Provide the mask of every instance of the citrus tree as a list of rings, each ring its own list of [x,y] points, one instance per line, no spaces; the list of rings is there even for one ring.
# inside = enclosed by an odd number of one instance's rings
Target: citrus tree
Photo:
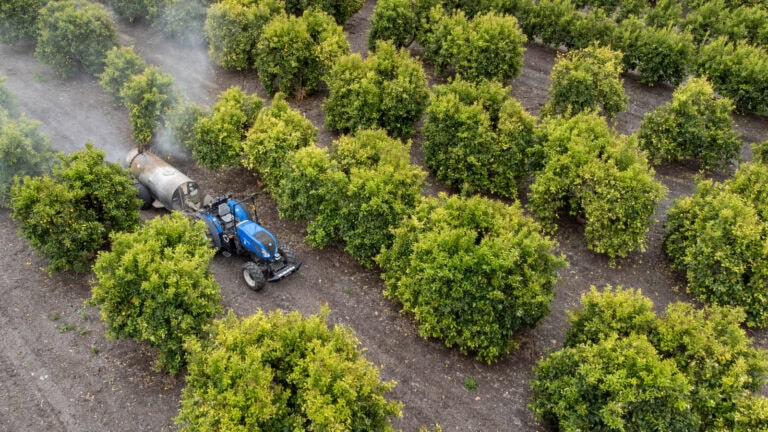
[[[139,224],[139,201],[129,173],[118,164],[104,161],[105,154],[87,142],[84,150],[66,155],[60,155],[61,163],[53,166],[52,174],[18,179],[11,188],[11,217],[19,223],[22,236],[42,255],[49,260],[49,271],[67,270],[84,271],[89,269],[91,260],[97,252],[109,245],[109,233],[134,230]]]
[[[490,363],[500,358],[516,346],[514,335],[519,329],[534,326],[549,312],[558,271],[566,262],[554,254],[555,242],[541,234],[538,224],[525,215],[518,204],[508,205],[485,198],[449,196],[443,194],[436,198],[424,198],[411,215],[405,216],[393,230],[394,238],[391,246],[383,248],[376,260],[384,270],[385,296],[402,304],[404,311],[412,313],[422,336],[439,338],[448,346],[457,346],[461,352],[473,354],[477,359]]]
[[[668,214],[665,230],[664,246],[673,268],[684,272],[687,279],[689,292],[707,304],[734,305],[743,307],[747,313],[747,324],[762,327],[768,325],[768,302],[764,294],[768,272],[768,246],[764,241],[768,228],[768,166],[760,163],[742,165],[736,172],[733,178],[721,184],[708,180],[700,181],[693,195],[676,200]]]
[[[69,77],[79,72],[85,72],[94,75],[102,71],[106,53],[118,44],[117,34],[113,23],[103,5],[85,0],[59,0],[49,2],[40,10],[37,22],[35,55],[44,63],[50,65],[57,74],[64,77]]]
[[[524,110],[520,103],[509,96],[509,89],[496,82],[483,81],[475,84],[458,78],[449,84],[435,86],[432,99],[426,110],[423,148],[427,165],[435,174],[437,178],[465,193],[483,191],[514,198],[517,194],[517,184],[528,172],[528,153],[534,147],[536,119]]]
[[[123,105],[126,102],[120,96],[122,88],[135,76],[144,72],[147,67],[146,62],[136,54],[132,46],[114,47],[106,53],[105,64],[104,70],[98,76],[100,85],[106,91],[112,95],[119,104]]]
[[[565,54],[558,54],[556,61],[550,76],[549,100],[542,109],[543,115],[574,115],[586,110],[601,112],[609,118],[627,109],[628,99],[623,90],[623,81],[620,77],[622,70],[621,58],[622,54],[609,48],[592,45],[583,49],[570,51]]]
[[[134,233],[115,233],[111,238],[111,250],[99,253],[93,267],[95,277],[90,303],[99,307],[102,319],[107,327],[107,336],[113,339],[128,338],[146,342],[158,349],[157,366],[172,373],[178,372],[186,363],[188,358],[182,342],[186,339],[203,334],[203,329],[221,310],[220,288],[214,279],[209,266],[215,252],[206,236],[207,229],[203,223],[186,217],[177,211],[149,221]]]
[[[635,290],[608,287],[602,293],[593,288],[582,296],[582,308],[569,314],[570,325],[564,348],[548,355],[539,362],[534,372],[532,409],[539,417],[550,421],[563,430],[592,430],[745,431],[764,428],[768,419],[768,400],[758,392],[765,382],[768,369],[768,356],[764,350],[751,347],[751,342],[740,325],[746,317],[741,309],[726,307],[711,307],[699,310],[686,303],[670,303],[664,316],[656,316],[651,301]]]
[[[684,85],[677,88],[674,92],[671,100],[645,115],[638,130],[638,141],[641,147],[647,151],[654,160],[695,160],[700,162],[704,169],[723,168],[738,156],[742,144],[738,134],[733,128],[732,110],[734,104],[727,98],[718,98],[709,82],[704,78],[692,78]]]
[[[566,210],[571,214],[586,221],[585,233],[588,248],[596,252],[606,254],[612,261],[617,257],[624,257],[632,250],[644,250],[646,243],[645,237],[652,222],[656,206],[665,193],[665,187],[653,178],[653,172],[633,137],[620,136],[609,127],[604,118],[593,112],[585,112],[569,118],[549,118],[543,127],[544,142],[542,143],[543,167],[537,172],[529,193],[529,207],[548,229],[553,229],[561,211]]]
[[[196,161],[212,170],[225,166],[232,167],[241,165],[244,138],[251,127],[264,103],[262,99],[255,95],[248,95],[238,86],[233,86],[221,93],[218,98],[209,115],[199,117],[193,128],[194,138],[191,143],[192,153]]]
[[[12,118],[17,118],[21,114],[19,109],[18,100],[15,95],[5,85],[6,77],[0,73],[0,115]]]
[[[409,46],[415,38],[420,24],[411,0],[382,0],[377,1],[370,19],[371,25],[367,41],[369,50],[375,50],[379,41],[387,40],[393,43],[398,48]]]
[[[190,359],[177,422],[183,431],[284,430],[330,431],[341,430],[393,431],[389,418],[400,415],[401,403],[384,398],[394,386],[394,382],[382,382],[377,368],[364,358],[358,341],[350,329],[339,325],[330,328],[327,323],[328,309],[323,308],[320,314],[304,318],[297,312],[285,313],[279,310],[267,314],[261,311],[241,319],[230,312],[222,319],[214,321],[205,335],[188,338],[186,345]]]
[[[11,43],[24,39],[35,37],[36,24],[37,18],[40,11],[50,0],[5,0],[0,5],[0,42]]]
[[[326,115],[326,124],[331,128],[347,134],[359,129],[382,128],[393,136],[405,136],[413,134],[415,123],[421,118],[429,98],[429,91],[426,75],[419,60],[414,58],[404,49],[397,50],[391,42],[383,41],[375,52],[371,52],[365,60],[357,53],[339,58],[325,77],[330,94],[323,104],[323,109]]]
[[[309,8],[316,8],[323,11],[334,18],[337,24],[342,25],[353,15],[362,8],[364,0],[285,0],[285,8],[288,13],[299,16]]]
[[[9,117],[7,113],[0,109],[0,158],[3,162],[0,166],[0,207],[10,207],[10,190],[15,178],[24,176],[35,177],[49,172],[56,159],[56,153],[49,143],[48,137],[39,131],[40,122],[28,119],[23,115],[16,119]]]
[[[129,111],[129,119],[132,126],[132,135],[135,140],[141,143],[148,143],[162,122],[164,115],[172,109],[176,102],[178,97],[173,89],[174,79],[170,74],[163,73],[158,66],[148,66],[141,73],[131,76],[127,82],[121,87],[119,97]]]
[[[245,167],[259,173],[267,189],[271,191],[277,189],[282,178],[287,155],[301,148],[314,145],[317,139],[317,128],[299,111],[290,107],[283,94],[278,92],[274,97],[270,106],[262,108],[248,132],[243,143],[243,157],[242,162]]]

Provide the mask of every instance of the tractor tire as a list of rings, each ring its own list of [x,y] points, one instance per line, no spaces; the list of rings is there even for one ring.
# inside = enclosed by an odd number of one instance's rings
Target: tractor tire
[[[263,271],[257,263],[250,261],[243,264],[242,268],[242,272],[243,278],[247,286],[251,289],[255,291],[259,291],[265,287],[266,283],[266,278]]]
[[[195,216],[200,220],[201,220],[205,223],[207,228],[206,235],[209,239],[212,247],[218,251],[222,249],[222,242],[217,229],[213,222],[209,219],[205,217]]]
[[[284,258],[286,262],[295,263],[296,261],[296,256],[294,252],[289,246],[285,245],[279,248],[278,251]]]
[[[149,189],[144,185],[138,182],[133,184],[137,190],[137,194],[139,199],[141,200],[141,204],[140,209],[142,210],[146,210],[152,207],[152,204],[154,200]]]

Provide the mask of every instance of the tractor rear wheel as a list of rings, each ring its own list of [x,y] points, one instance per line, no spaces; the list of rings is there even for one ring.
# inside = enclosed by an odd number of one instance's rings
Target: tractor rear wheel
[[[254,291],[258,291],[264,288],[266,284],[266,278],[263,271],[259,265],[254,262],[250,261],[243,264],[242,268],[242,272],[243,278],[247,286]]]

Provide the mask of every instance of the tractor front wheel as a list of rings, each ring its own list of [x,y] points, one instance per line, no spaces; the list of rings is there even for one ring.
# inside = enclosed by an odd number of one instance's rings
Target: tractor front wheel
[[[254,291],[258,291],[264,288],[266,284],[266,278],[263,271],[257,263],[250,261],[243,264],[242,268],[242,272],[243,278],[247,286]]]

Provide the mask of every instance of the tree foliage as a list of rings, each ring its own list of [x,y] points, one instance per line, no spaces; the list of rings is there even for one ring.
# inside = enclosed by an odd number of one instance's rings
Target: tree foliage
[[[376,261],[384,268],[385,296],[402,303],[404,311],[413,313],[421,336],[442,339],[448,347],[456,345],[463,353],[473,353],[479,360],[490,362],[497,360],[515,347],[514,332],[524,327],[532,327],[548,313],[559,269],[565,265],[564,259],[554,255],[555,242],[541,235],[537,223],[524,215],[519,205],[507,205],[481,197],[463,197],[442,195],[437,198],[424,198],[411,216],[406,216],[394,230],[394,243],[383,249]]]
[[[256,48],[255,67],[260,81],[267,91],[271,93],[278,89],[285,94],[301,96],[316,89],[322,77],[331,67],[337,58],[350,52],[350,46],[342,29],[331,16],[315,8],[310,8],[300,17],[282,14],[274,17],[263,28]]]
[[[264,103],[262,99],[255,95],[247,95],[239,86],[233,86],[221,93],[211,111],[210,115],[200,117],[194,126],[194,138],[191,145],[193,156],[197,162],[211,169],[215,169],[225,166],[231,167],[240,166],[243,154],[243,142]]]
[[[56,153],[49,143],[48,137],[39,131],[40,122],[27,119],[24,115],[17,119],[11,118],[0,108],[0,162],[0,207],[10,207],[10,191],[16,177],[35,177],[49,172],[56,159]]]
[[[458,78],[449,84],[434,86],[434,94],[426,112],[423,147],[427,165],[435,174],[437,178],[465,193],[484,191],[507,197],[515,197],[517,193],[517,182],[528,173],[528,153],[534,145],[536,119],[524,110],[519,102],[508,95],[509,89],[496,82],[482,82],[474,84]]]
[[[537,173],[529,194],[529,207],[547,228],[553,228],[561,210],[586,220],[585,234],[588,248],[596,252],[606,254],[609,258],[624,257],[632,250],[644,250],[646,242],[645,237],[653,220],[656,205],[665,193],[665,187],[653,178],[653,171],[648,165],[643,154],[638,148],[634,137],[618,136],[598,114],[588,112],[576,115],[569,119],[551,118],[544,124],[543,168]]]
[[[451,66],[455,73],[469,80],[475,81],[483,79],[503,81],[510,80],[522,72],[524,45],[527,39],[514,16],[492,12],[476,15],[473,19],[469,20],[461,9],[447,15],[442,7],[435,7],[429,12],[429,26],[420,38],[426,60],[434,64],[438,74],[447,74]]]
[[[327,14],[334,18],[337,24],[342,25],[353,15],[359,11],[363,7],[364,0],[286,0],[286,11],[291,14],[299,16],[310,8],[315,8],[323,11]]]
[[[157,0],[107,0],[103,2],[109,5],[118,17],[130,23],[137,21],[143,20],[149,17],[150,9],[151,5],[155,3],[161,3]]]
[[[741,165],[732,179],[720,184],[707,180],[699,181],[694,195],[676,200],[667,218],[664,246],[674,268],[684,272],[688,281],[688,290],[696,297],[708,304],[731,305],[741,306],[746,310],[748,324],[754,326],[768,326],[768,300],[765,295],[766,281],[768,274],[768,245],[764,242],[768,231],[768,166],[758,163]]]
[[[387,40],[393,43],[395,47],[401,48],[409,46],[415,38],[420,25],[418,17],[414,8],[412,0],[381,0],[376,3],[370,19],[371,23],[371,28],[369,32],[367,41],[369,50],[375,50],[379,41]]]
[[[338,59],[325,78],[330,94],[323,104],[327,126],[344,133],[350,133],[360,129],[381,128],[393,136],[405,136],[413,134],[415,123],[421,118],[429,98],[429,89],[427,83],[427,76],[419,60],[412,57],[406,49],[397,50],[391,42],[385,41],[364,60],[356,53]]]
[[[5,85],[6,77],[0,73],[0,116],[3,116],[11,118],[18,118],[21,113],[19,109],[18,100],[15,94],[8,89]]]
[[[674,431],[759,430],[766,427],[766,398],[756,393],[764,384],[768,370],[768,356],[764,350],[750,347],[750,340],[740,326],[746,316],[739,308],[713,307],[697,310],[688,303],[673,303],[667,306],[665,316],[656,317],[652,303],[638,291],[618,287],[615,291],[609,286],[602,293],[593,288],[582,296],[582,309],[569,313],[570,328],[563,348],[540,361],[535,371],[533,408],[537,415],[553,422],[564,430],[666,430]]]
[[[739,155],[741,141],[738,134],[733,128],[733,120],[731,116],[733,105],[729,98],[717,98],[710,83],[704,78],[693,78],[684,85],[676,89],[672,96],[672,100],[645,115],[638,131],[638,140],[641,147],[647,151],[655,160],[699,160],[703,169],[723,168]]]
[[[69,77],[80,71],[95,75],[103,70],[106,53],[118,44],[117,34],[108,14],[102,5],[84,0],[58,0],[50,2],[40,10],[37,25],[35,54],[42,62],[51,66],[55,73],[64,77]]]
[[[95,148],[88,142],[84,150],[67,155],[60,155],[61,163],[53,166],[52,174],[38,177],[25,177],[16,181],[11,189],[11,216],[19,223],[21,233],[39,253],[49,260],[49,270],[54,271],[66,270],[83,271],[87,270],[95,253],[108,245],[110,233],[131,230],[137,227],[139,222],[139,204],[133,182],[128,172],[118,164],[105,161],[103,152]]]
[[[696,73],[708,77],[716,91],[720,94],[733,100],[736,111],[742,113],[750,112],[763,113],[768,112],[768,81],[763,78],[768,75],[768,51],[764,48],[753,46],[744,42],[732,43],[723,38],[719,38],[700,48],[696,64]]]
[[[227,69],[245,70],[253,67],[256,56],[256,47],[263,27],[271,18],[284,10],[285,4],[283,0],[260,0],[256,2],[245,0],[225,0],[212,4],[208,10],[204,27],[204,31],[209,44],[209,56],[218,65]]]
[[[4,0],[0,5],[0,42],[7,43],[11,43],[28,38],[33,38],[35,35],[37,18],[40,11],[50,0]]]
[[[190,353],[190,361],[177,422],[184,431],[298,430],[317,431],[346,430],[393,431],[388,417],[400,415],[401,404],[384,398],[396,383],[381,381],[378,369],[363,357],[363,351],[352,331],[342,326],[329,327],[327,321],[328,309],[323,309],[320,314],[304,318],[298,312],[284,313],[279,310],[266,314],[261,311],[239,320],[232,312],[209,327],[207,337],[191,337],[185,345]]]
[[[172,109],[177,100],[177,96],[173,89],[174,79],[170,74],[163,73],[158,66],[148,66],[140,74],[134,75],[120,88],[120,98],[129,111],[129,117],[132,127],[132,135],[135,140],[141,143],[145,143],[149,141],[162,122],[164,115]]]
[[[274,97],[270,106],[261,109],[249,131],[243,143],[243,166],[259,173],[267,189],[272,190],[277,189],[284,175],[286,159],[289,154],[301,148],[314,145],[317,139],[317,128],[300,112],[290,107],[283,94],[279,93]]]
[[[185,339],[203,334],[203,329],[221,310],[220,290],[208,266],[215,252],[210,246],[203,223],[186,217],[177,211],[151,220],[134,233],[116,233],[111,238],[111,250],[99,253],[93,268],[96,277],[90,302],[100,307],[101,316],[107,327],[107,336],[114,339],[129,338],[147,342],[159,350],[157,366],[175,374],[186,364],[187,356],[183,344]]]
[[[600,112],[610,118],[627,109],[628,99],[623,90],[623,81],[620,77],[622,70],[621,58],[622,54],[609,48],[592,45],[584,49],[571,51],[563,55],[558,55],[550,77],[549,98],[547,103],[542,109],[543,115],[571,115],[586,111],[595,111]]]
[[[114,47],[106,53],[105,66],[103,71],[98,76],[101,87],[113,96],[118,103],[122,105],[125,104],[125,100],[121,97],[121,90],[134,76],[143,73],[147,67],[146,62],[136,54],[132,46],[125,47]]]

